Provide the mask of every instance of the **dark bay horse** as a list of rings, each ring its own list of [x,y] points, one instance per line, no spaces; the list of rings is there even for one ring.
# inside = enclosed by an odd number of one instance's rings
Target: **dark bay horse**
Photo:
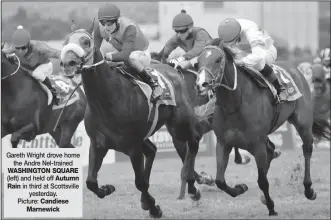
[[[269,140],[268,135],[274,131],[286,121],[294,125],[300,136],[303,142],[302,148],[305,160],[305,172],[303,184],[305,189],[305,197],[311,200],[315,200],[317,195],[312,186],[312,182],[310,174],[310,161],[313,149],[313,136],[318,137],[323,137],[330,140],[330,131],[328,122],[322,119],[317,119],[313,117],[313,106],[310,89],[306,80],[298,71],[293,71],[289,72],[303,96],[292,102],[285,102],[276,107],[274,103],[274,97],[269,89],[262,88],[251,78],[250,74],[243,67],[235,66],[234,64],[232,51],[223,45],[219,39],[214,39],[211,44],[205,47],[198,59],[199,75],[196,84],[198,92],[204,92],[209,89],[215,89],[217,100],[214,114],[213,127],[220,144],[217,147],[217,172],[216,183],[217,187],[234,197],[244,193],[249,188],[244,184],[238,184],[234,188],[227,185],[224,175],[228,162],[229,154],[233,146],[237,146],[250,152],[255,158],[258,171],[258,184],[264,195],[266,204],[269,211],[269,215],[278,215],[274,208],[274,203],[269,194],[269,186],[267,175],[270,163],[273,158],[272,148],[268,148],[267,144],[274,144]],[[279,109],[278,118],[276,115]]]
[[[98,186],[97,176],[103,160],[109,149],[113,149],[129,156],[134,170],[136,187],[141,193],[141,208],[148,211],[151,217],[162,217],[162,211],[148,191],[149,185],[150,173],[157,149],[155,145],[148,139],[143,140],[149,129],[147,122],[149,110],[148,102],[144,94],[138,86],[134,85],[130,79],[122,74],[118,68],[111,68],[106,64],[100,51],[96,49],[92,35],[93,26],[90,30],[78,29],[73,28],[71,33],[65,42],[62,51],[61,59],[64,72],[67,76],[80,73],[82,77],[82,81],[88,102],[88,106],[85,116],[85,125],[86,131],[90,138],[89,165],[86,183],[88,188],[101,199],[115,191],[115,187],[111,185]],[[197,119],[193,111],[185,83],[178,75],[174,69],[167,65],[162,64],[150,65],[165,76],[173,84],[177,106],[159,105],[159,118],[155,129],[153,133],[165,124],[173,139],[188,144],[188,148],[181,175],[182,183],[181,187],[185,189],[187,180],[189,193],[192,199],[197,200],[201,197],[200,191],[194,185],[194,161],[198,150],[200,137],[197,126]],[[144,165],[144,155],[146,159]]]
[[[207,95],[202,96],[198,95],[197,94],[195,87],[196,78],[197,78],[195,74],[191,72],[192,70],[181,69],[177,71],[181,74],[185,81],[186,85],[188,89],[189,95],[194,107],[201,106],[207,104],[209,100]],[[212,130],[212,121],[213,117],[208,117],[208,118],[200,121],[200,125],[201,127],[200,131],[202,136]],[[234,160],[236,164],[246,164],[250,162],[250,158],[246,155],[243,159],[237,147],[234,147],[235,153],[235,155]],[[181,146],[180,143],[178,143],[174,141],[174,145],[176,149],[182,160],[183,162],[185,157],[181,156],[183,154],[179,151],[181,151],[185,150],[185,146]],[[162,55],[164,49],[162,49],[159,53],[155,52],[151,52],[151,57],[155,60],[161,62]],[[197,174],[199,178],[204,178]]]
[[[87,102],[84,94],[79,87],[78,91],[80,99],[66,107],[55,131],[53,131],[56,121],[61,111],[61,109],[52,110],[52,105],[48,105],[48,97],[36,80],[30,76],[28,72],[22,69],[19,65],[8,60],[5,54],[1,51],[1,94],[1,117],[1,138],[2,138],[9,134],[12,134],[11,139],[12,148],[16,148],[21,139],[29,141],[33,140],[38,135],[48,133],[52,136],[57,144],[61,148],[75,148],[71,143],[71,139],[79,123],[83,120]]]

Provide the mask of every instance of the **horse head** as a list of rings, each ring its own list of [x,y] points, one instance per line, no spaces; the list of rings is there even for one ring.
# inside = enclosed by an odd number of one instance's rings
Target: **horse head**
[[[224,74],[224,70],[226,62],[226,56],[225,47],[220,39],[213,39],[208,42],[198,58],[198,66],[199,72],[196,82],[196,88],[199,95],[206,95],[209,89],[213,89],[219,86]]]
[[[324,69],[322,64],[318,63],[314,64],[313,64],[311,68],[312,72],[312,80],[314,91],[316,94],[317,95],[321,95],[325,93],[327,88],[327,83]]]
[[[77,27],[74,21],[72,22],[71,29],[72,32],[67,36],[62,48],[61,53],[61,66],[63,69],[64,74],[68,77],[72,77],[76,74],[80,73],[84,65],[91,65],[94,61],[94,53],[95,49],[94,44],[94,39],[92,34],[94,27],[94,19],[91,26],[88,30],[76,28]]]

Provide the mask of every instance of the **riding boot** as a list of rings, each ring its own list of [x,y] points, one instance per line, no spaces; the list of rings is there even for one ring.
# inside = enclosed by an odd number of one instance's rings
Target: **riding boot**
[[[271,67],[270,66],[266,64],[263,70],[261,70],[261,72],[268,80],[268,81],[272,83],[277,91],[277,96],[278,98],[277,102],[281,102],[286,101],[286,100],[288,97],[287,89],[285,87],[278,78]]]
[[[144,69],[144,70],[138,73],[138,74],[142,79],[143,81],[149,85],[152,89],[153,90],[152,95],[152,102],[156,100],[156,99],[162,95],[163,90],[155,80],[151,77],[149,73]]]
[[[53,100],[52,100],[55,105],[58,105],[60,100],[57,96],[57,94],[56,89],[52,86],[51,82],[47,76],[44,81],[42,83],[46,85],[49,89],[51,92],[53,96]]]

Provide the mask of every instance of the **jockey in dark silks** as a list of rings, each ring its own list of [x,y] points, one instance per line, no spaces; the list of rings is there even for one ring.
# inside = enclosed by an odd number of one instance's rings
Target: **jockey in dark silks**
[[[124,62],[128,66],[136,70],[138,75],[153,89],[152,98],[154,100],[162,94],[162,90],[158,84],[150,75],[145,68],[150,65],[151,57],[148,50],[149,42],[136,23],[129,19],[120,15],[120,11],[118,7],[110,3],[106,3],[99,8],[98,15],[99,24],[94,31],[94,36],[97,49],[100,49],[103,38],[104,39],[119,51],[114,53],[110,52],[105,54],[105,59],[109,61],[118,62]]]
[[[25,68],[27,71],[31,72],[31,76],[44,84],[49,88],[53,95],[53,102],[57,105],[59,101],[56,90],[52,85],[48,77],[47,76],[51,75],[53,71],[53,66],[51,62],[50,63],[50,58],[60,58],[60,51],[55,49],[51,48],[43,42],[31,40],[31,34],[21,26],[18,26],[16,31],[12,34],[12,47],[2,50],[11,60],[14,56],[15,53],[20,60],[21,67]]]
[[[184,69],[194,65],[197,61],[197,58],[200,54],[208,41],[212,39],[208,32],[204,29],[199,27],[195,27],[193,20],[191,16],[187,14],[185,10],[182,10],[181,13],[175,16],[172,23],[172,27],[176,34],[168,40],[164,48],[163,48],[161,61],[165,63],[169,56],[172,51],[179,47],[185,51],[186,53],[178,58],[172,59],[168,62],[175,67],[175,68],[179,66]]]
[[[277,51],[273,44],[274,42],[272,38],[254,22],[249,20],[243,19],[227,18],[220,23],[218,29],[218,35],[220,39],[224,41],[224,45],[229,46],[238,57],[240,57],[235,60],[235,64],[241,66],[253,67],[259,71],[275,86],[278,95],[279,101],[285,101],[288,95],[285,87],[277,77],[273,70],[269,64],[274,63],[277,57]]]

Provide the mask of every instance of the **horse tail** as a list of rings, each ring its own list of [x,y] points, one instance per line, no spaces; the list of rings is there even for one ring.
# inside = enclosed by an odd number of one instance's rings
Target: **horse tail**
[[[331,140],[330,135],[331,137],[331,131],[330,124],[328,120],[318,118],[314,118],[312,129],[313,134],[315,138],[321,139],[323,138],[329,141]]]

